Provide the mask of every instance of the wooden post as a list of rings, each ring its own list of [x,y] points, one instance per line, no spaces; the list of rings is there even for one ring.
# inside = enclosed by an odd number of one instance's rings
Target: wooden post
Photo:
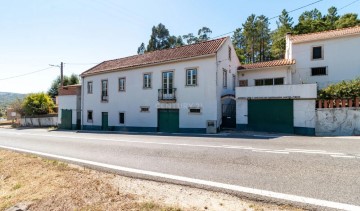
[[[355,107],[360,107],[360,101],[358,96],[355,100]]]
[[[347,99],[343,99],[342,102],[342,106],[343,108],[347,107]]]
[[[324,108],[328,108],[328,100],[324,100]]]
[[[349,99],[348,104],[349,109],[350,108],[353,107],[353,99]]]
[[[337,99],[335,101],[336,108],[339,108],[340,101],[341,100]]]
[[[318,100],[318,108],[322,108],[322,100]]]
[[[334,101],[335,100],[331,99],[329,104],[329,108],[333,108],[334,106]]]

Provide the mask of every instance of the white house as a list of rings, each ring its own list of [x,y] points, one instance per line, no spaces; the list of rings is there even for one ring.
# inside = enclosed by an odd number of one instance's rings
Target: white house
[[[236,88],[237,108],[237,128],[240,130],[255,130],[281,132],[310,135],[315,135],[315,100],[317,96],[317,89],[324,88],[330,84],[345,80],[350,80],[360,76],[360,60],[357,52],[360,46],[360,26],[349,28],[322,32],[300,35],[294,35],[288,34],[286,38],[286,48],[285,59],[239,66],[238,71],[238,88]]]
[[[230,39],[227,37],[171,49],[161,50],[123,58],[105,61],[81,74],[82,79],[81,102],[81,121],[82,129],[89,130],[95,130],[169,132],[198,132],[205,133],[207,128],[212,132],[216,132],[222,124],[224,109],[228,110],[231,104],[229,99],[235,94],[237,68],[240,64]],[[235,127],[235,118],[233,121]]]

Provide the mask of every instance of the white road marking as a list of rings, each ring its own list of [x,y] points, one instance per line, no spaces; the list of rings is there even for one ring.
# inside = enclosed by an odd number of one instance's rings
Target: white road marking
[[[349,139],[360,140],[360,136],[336,136],[332,137],[322,137],[320,138],[329,139],[335,139],[333,138],[342,139]]]
[[[260,151],[278,154],[300,153],[309,154],[332,155],[342,156],[346,156],[344,153],[328,152],[321,150],[295,149],[287,148],[285,150],[277,149],[268,149],[256,148],[247,146],[225,145],[215,145],[193,144],[177,143],[165,142],[143,141],[125,139],[121,139],[99,138],[70,136],[58,135],[49,135],[32,133],[6,132],[0,131],[0,134],[5,134],[21,136],[29,136],[27,135],[33,136],[52,137],[57,138],[76,139],[81,141],[84,140],[107,141],[130,143],[150,144],[161,145],[177,146],[186,147],[197,147],[212,148],[233,149],[246,150],[250,150],[254,152],[262,152]]]
[[[4,146],[0,145],[0,149],[1,148],[39,155],[73,162],[111,169],[125,172],[138,174],[168,179],[178,181],[201,185],[207,185],[205,186],[220,188],[239,192],[251,194],[268,197],[295,202],[309,204],[317,206],[326,207],[336,209],[347,210],[351,211],[360,210],[360,206],[318,199],[294,195],[275,192],[271,191],[239,186],[204,180],[186,177],[168,174],[125,167],[108,164],[92,161],[75,158],[56,155],[29,150],[17,148]]]
[[[331,155],[331,157],[340,158],[357,158],[355,156],[351,156],[341,155]]]

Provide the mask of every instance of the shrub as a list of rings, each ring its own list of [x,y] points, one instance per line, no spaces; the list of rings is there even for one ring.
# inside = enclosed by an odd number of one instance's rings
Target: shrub
[[[350,81],[343,81],[339,83],[335,84],[333,84],[323,89],[318,91],[318,98],[321,99],[330,99],[349,98],[353,98],[360,97],[360,77]]]
[[[54,103],[50,97],[50,96],[44,93],[35,93],[33,94],[29,94],[24,100],[23,104],[23,108],[25,115],[29,116],[40,115],[48,114],[53,112],[54,104]]]

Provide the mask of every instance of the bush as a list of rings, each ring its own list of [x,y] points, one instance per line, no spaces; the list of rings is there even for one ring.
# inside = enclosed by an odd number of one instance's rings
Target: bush
[[[339,83],[335,84],[333,84],[323,89],[318,91],[318,98],[321,99],[332,99],[349,98],[353,98],[360,97],[360,77],[350,81],[343,81]]]
[[[50,96],[44,93],[36,93],[34,94],[30,94],[24,99],[23,106],[24,113],[28,116],[41,115],[52,113],[55,106],[53,101],[50,97]]]

